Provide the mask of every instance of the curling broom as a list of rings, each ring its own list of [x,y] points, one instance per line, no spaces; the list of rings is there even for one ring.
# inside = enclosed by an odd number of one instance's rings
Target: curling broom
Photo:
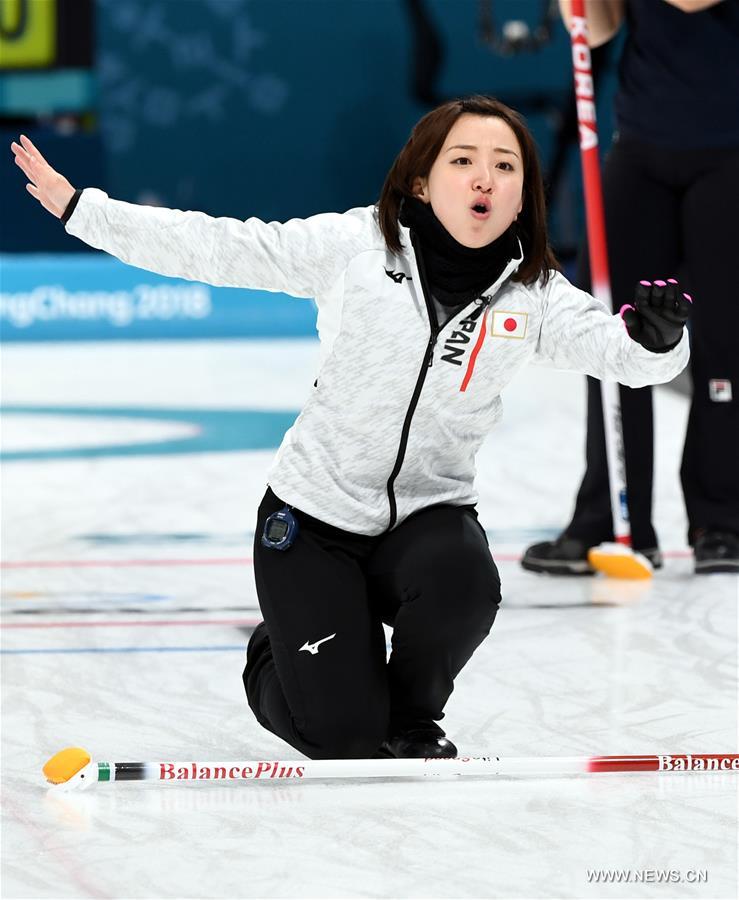
[[[739,754],[678,754],[631,756],[521,757],[473,757],[412,759],[264,760],[217,762],[175,761],[139,762],[94,762],[88,752],[81,748],[66,748],[53,756],[42,768],[47,781],[62,790],[83,789],[100,782],[153,781],[163,784],[172,784],[254,780],[275,782],[341,778],[348,779],[371,778],[472,776],[528,776],[650,772],[662,773],[685,772],[739,772]]]
[[[575,90],[579,129],[590,265],[593,295],[604,303],[608,309],[612,308],[604,213],[599,161],[594,88],[584,0],[572,0],[571,37]],[[615,540],[590,549],[588,559],[593,568],[611,577],[637,579],[650,579],[653,570],[650,561],[632,548],[628,512],[622,426],[618,383],[601,381],[601,388],[606,444],[607,463]]]

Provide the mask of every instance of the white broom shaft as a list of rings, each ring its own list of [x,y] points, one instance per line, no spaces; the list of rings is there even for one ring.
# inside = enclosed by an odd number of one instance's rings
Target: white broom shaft
[[[344,778],[440,777],[481,775],[496,776],[519,775],[570,775],[583,773],[600,774],[616,772],[731,771],[739,773],[739,754],[670,754],[672,755],[543,757],[464,757],[452,759],[403,759],[271,760],[211,762],[183,761],[166,761],[139,763],[98,763],[98,781],[153,780],[164,783],[180,783],[187,781],[257,780],[263,781]]]
[[[339,778],[382,778],[422,776],[431,777],[525,773],[541,771],[541,758],[523,758],[504,760],[494,757],[463,757],[455,759],[351,759],[325,760],[251,761],[230,766],[226,771],[230,777],[262,780],[279,779]],[[197,779],[198,773],[213,778],[216,768],[225,769],[226,764],[209,763],[204,764],[186,763],[154,763],[148,770],[150,776],[159,781],[177,780],[171,776],[178,774]],[[583,760],[576,758],[563,758],[556,761],[557,771],[569,774],[583,771]]]
[[[609,486],[615,542],[631,547],[631,531],[628,513],[624,450],[619,387],[617,383],[604,380],[600,382],[605,434],[607,464],[609,475]]]

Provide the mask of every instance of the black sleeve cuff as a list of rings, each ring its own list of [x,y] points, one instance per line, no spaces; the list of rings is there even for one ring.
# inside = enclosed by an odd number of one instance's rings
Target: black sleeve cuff
[[[77,205],[82,193],[82,189],[77,189],[68,204],[61,217],[62,224],[66,225],[66,224],[72,215]]]
[[[654,353],[665,353],[669,352],[677,347],[680,342],[682,338],[682,333],[677,340],[672,343],[668,345],[664,345],[658,348],[651,347],[647,349]]]

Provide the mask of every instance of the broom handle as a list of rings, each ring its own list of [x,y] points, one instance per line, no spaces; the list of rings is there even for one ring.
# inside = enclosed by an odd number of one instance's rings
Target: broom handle
[[[594,84],[592,76],[591,55],[587,39],[587,24],[584,0],[572,0],[571,36],[574,80],[578,119],[592,290],[594,296],[612,310],[612,303],[598,145]],[[601,388],[606,444],[607,462],[615,542],[631,546],[630,527],[628,517],[626,482],[619,388],[615,382],[601,381]]]
[[[185,781],[280,780],[294,780],[338,778],[386,778],[421,776],[435,777],[481,775],[495,776],[600,774],[618,772],[739,772],[739,754],[673,754],[669,755],[545,757],[465,757],[450,759],[367,759],[199,762],[195,761],[169,761],[126,763],[97,762],[97,781],[156,781],[162,783],[181,783]]]

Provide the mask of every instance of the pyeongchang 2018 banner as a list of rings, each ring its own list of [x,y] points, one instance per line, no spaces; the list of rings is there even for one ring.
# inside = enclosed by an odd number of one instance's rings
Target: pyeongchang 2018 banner
[[[123,339],[170,339],[244,337],[300,337],[316,335],[316,311],[314,302],[268,291],[212,287],[199,283],[164,277],[128,266],[106,255],[89,254],[55,255],[2,254],[0,258],[0,333],[3,341],[57,341]]]

